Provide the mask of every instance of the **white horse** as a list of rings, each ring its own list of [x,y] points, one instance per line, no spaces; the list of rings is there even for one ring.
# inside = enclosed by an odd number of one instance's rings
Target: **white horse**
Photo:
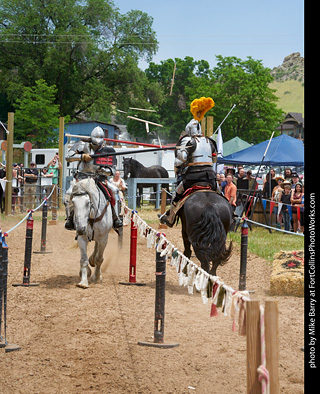
[[[89,178],[81,180],[74,185],[70,196],[74,209],[74,214],[73,218],[77,236],[77,240],[80,250],[81,255],[80,262],[80,281],[77,286],[83,288],[89,288],[88,277],[91,283],[96,283],[102,280],[101,269],[101,265],[103,261],[103,254],[108,241],[108,236],[113,224],[111,206],[109,201],[107,201],[103,193],[96,184],[93,179]],[[90,240],[95,241],[94,249],[89,259],[87,255],[87,245]],[[91,272],[90,265],[95,268],[95,273],[90,278]]]

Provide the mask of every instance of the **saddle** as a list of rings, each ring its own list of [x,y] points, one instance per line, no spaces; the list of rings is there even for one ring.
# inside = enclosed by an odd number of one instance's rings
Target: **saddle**
[[[174,224],[176,217],[179,211],[184,205],[187,200],[192,194],[200,192],[218,193],[219,192],[213,190],[210,185],[195,184],[186,190],[183,194],[181,199],[177,202],[175,206],[172,206],[168,219],[169,223]]]
[[[107,185],[97,180],[96,179],[96,183],[99,188],[103,193],[106,198],[106,200],[110,202],[112,206],[113,208],[115,204],[115,200],[114,197],[112,193],[109,189]]]

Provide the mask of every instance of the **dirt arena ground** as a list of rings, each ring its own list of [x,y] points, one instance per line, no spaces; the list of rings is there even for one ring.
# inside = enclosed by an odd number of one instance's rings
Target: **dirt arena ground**
[[[165,317],[165,342],[180,344],[173,349],[159,349],[137,345],[137,341],[152,341],[154,316],[155,276],[155,250],[146,248],[146,240],[138,237],[137,282],[144,282],[146,286],[124,286],[118,283],[129,279],[129,227],[124,228],[123,250],[118,250],[117,234],[111,232],[103,266],[103,282],[84,290],[75,286],[79,279],[79,250],[74,248],[74,233],[63,229],[64,221],[60,220],[56,226],[47,226],[47,250],[52,254],[32,254],[31,282],[39,283],[39,287],[12,287],[12,283],[21,283],[25,248],[25,223],[9,234],[7,241],[9,249],[7,340],[21,346],[21,351],[6,353],[0,348],[0,390],[1,394],[58,393],[155,393],[246,394],[246,339],[232,331],[232,320],[219,312],[219,317],[210,317],[210,304],[203,305],[199,294],[189,295],[187,289],[179,286],[176,270],[168,265],[167,274]],[[268,296],[271,264],[253,255],[248,255],[247,289],[255,291],[251,298],[262,302],[271,299],[279,302],[280,380],[281,394],[300,394],[304,392],[304,354],[301,350],[304,338],[304,302],[302,298]],[[218,275],[234,289],[238,289],[239,260],[239,248],[235,247],[231,260],[218,270]],[[179,227],[165,230],[166,236],[174,245],[183,250]],[[41,221],[34,221],[33,251],[40,251]],[[1,226],[3,231],[9,230],[15,223],[11,218],[10,224],[3,219]]]

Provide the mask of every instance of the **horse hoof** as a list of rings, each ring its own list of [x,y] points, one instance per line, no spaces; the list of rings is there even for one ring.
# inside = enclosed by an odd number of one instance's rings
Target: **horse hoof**
[[[80,282],[81,283],[76,284],[77,287],[85,289],[89,288],[89,285],[85,284],[84,284]]]
[[[96,284],[98,283],[102,283],[102,275],[101,275],[98,277],[92,276],[90,279],[90,283]]]

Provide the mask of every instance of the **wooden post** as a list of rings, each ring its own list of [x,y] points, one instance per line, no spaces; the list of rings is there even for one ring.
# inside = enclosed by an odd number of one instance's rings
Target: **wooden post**
[[[8,128],[9,134],[7,134],[6,159],[6,178],[7,180],[5,192],[5,215],[7,216],[11,214],[12,208],[12,175],[13,153],[13,145],[14,123],[14,113],[9,111],[8,116]]]
[[[251,301],[246,303],[246,330],[247,352],[247,394],[261,394],[261,384],[258,379],[258,374],[257,370],[261,363],[261,352],[260,329],[260,316],[259,301]]]
[[[272,301],[265,301],[265,329],[266,351],[266,367],[269,373],[270,381],[270,393],[275,394],[280,394],[279,375],[279,337],[278,314],[278,302]]]
[[[171,97],[172,93],[174,82],[176,67],[176,63],[174,63],[174,67],[172,80],[171,85],[170,91],[170,95]]]
[[[161,214],[164,214],[166,211],[166,190],[164,189],[162,189],[161,194]],[[160,223],[159,225],[159,229],[165,229],[169,227],[165,224]]]
[[[201,119],[201,130],[203,135],[206,136],[207,136],[206,129],[206,117],[203,117],[202,121]]]
[[[213,135],[213,130],[214,132],[213,127],[214,123],[213,120],[213,116],[207,116],[207,134],[205,134],[209,137]]]
[[[64,159],[63,154],[64,156],[64,117],[60,117],[59,120],[59,156],[61,164],[61,168],[59,171],[59,182],[57,186],[59,186],[60,190],[61,191],[63,187],[63,175]],[[63,207],[62,196],[62,192],[61,192],[57,194],[59,197],[59,207]]]
[[[247,394],[261,394],[261,383],[259,382],[257,369],[262,364],[261,355],[260,312],[259,301],[251,301],[246,303],[246,325],[247,347]],[[280,394],[279,375],[279,339],[278,316],[278,303],[273,301],[265,301],[265,308],[264,316],[265,326],[265,337],[266,359],[266,367],[269,373],[270,394]]]

